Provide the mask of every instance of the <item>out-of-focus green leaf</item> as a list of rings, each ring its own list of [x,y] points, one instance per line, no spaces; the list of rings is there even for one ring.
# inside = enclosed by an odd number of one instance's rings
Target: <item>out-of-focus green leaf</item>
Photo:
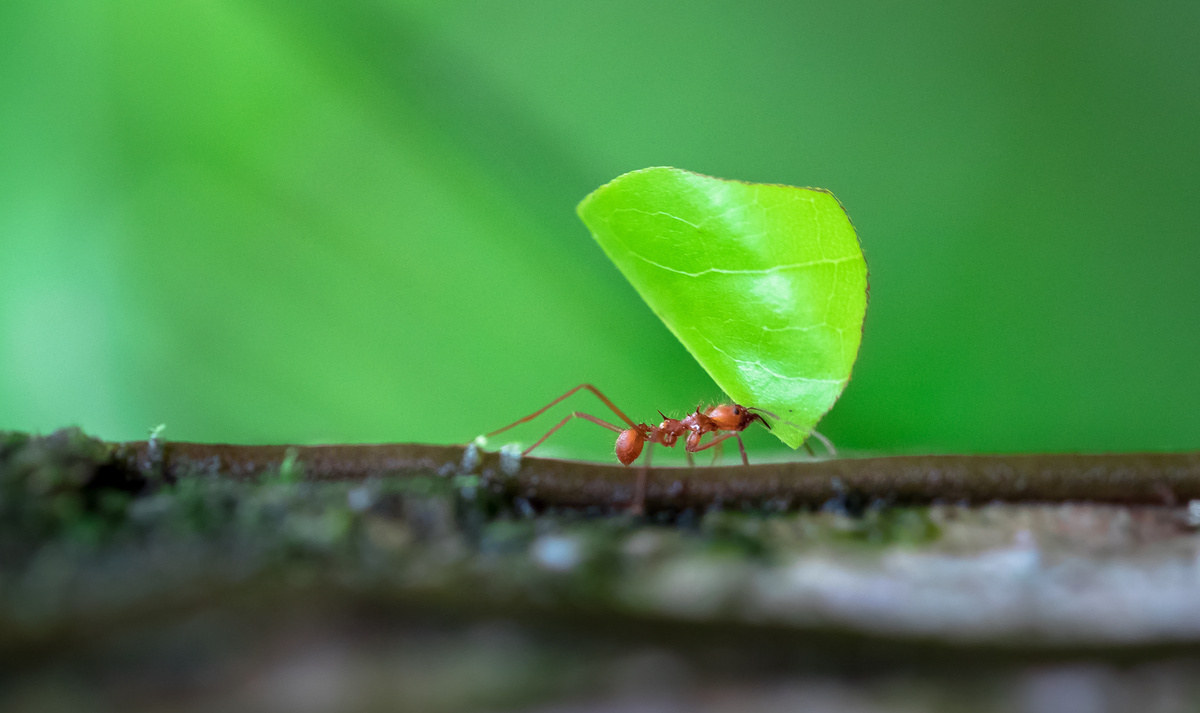
[[[661,319],[732,399],[779,415],[771,430],[787,445],[798,448],[846,387],[859,348],[866,305],[867,269],[855,232],[841,204],[828,191],[723,180],[673,168],[658,167],[627,173],[593,192],[578,205],[578,212],[604,250]]]

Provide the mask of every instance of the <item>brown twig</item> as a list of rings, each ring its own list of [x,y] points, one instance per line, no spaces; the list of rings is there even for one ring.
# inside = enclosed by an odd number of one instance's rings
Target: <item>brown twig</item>
[[[786,508],[819,506],[833,498],[853,498],[865,503],[877,499],[892,503],[919,504],[941,501],[970,503],[1091,501],[1108,503],[1173,505],[1200,498],[1200,452],[1087,455],[1062,454],[969,456],[959,455],[900,456],[699,468],[655,467],[648,470],[646,500],[647,510],[704,508],[712,506]],[[252,446],[143,441],[113,444],[117,464],[147,474],[153,471],[172,479],[187,473],[207,473],[247,479],[279,470],[289,455],[308,481],[355,480],[380,475],[476,474],[495,488],[542,506],[621,508],[631,502],[636,473],[623,466],[527,457],[508,475],[498,454],[475,451],[472,447],[411,444],[300,446]]]

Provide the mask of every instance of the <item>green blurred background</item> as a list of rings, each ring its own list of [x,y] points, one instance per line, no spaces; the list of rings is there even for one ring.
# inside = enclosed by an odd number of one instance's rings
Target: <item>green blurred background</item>
[[[45,431],[73,423],[110,440],[144,438],[149,427],[166,422],[168,439],[239,442],[464,441],[522,415],[583,380],[598,384],[637,419],[686,410],[721,393],[610,265],[573,212],[578,199],[621,172],[652,165],[673,165],[724,177],[830,188],[850,210],[869,261],[872,287],[864,341],[854,380],[821,428],[845,449],[874,452],[1183,449],[1200,447],[1200,3],[671,2],[645,0],[598,3],[261,0],[8,0],[0,4],[0,427]],[[604,458],[612,439],[582,422],[565,430],[551,453]],[[753,444],[759,454],[781,446],[760,433]]]

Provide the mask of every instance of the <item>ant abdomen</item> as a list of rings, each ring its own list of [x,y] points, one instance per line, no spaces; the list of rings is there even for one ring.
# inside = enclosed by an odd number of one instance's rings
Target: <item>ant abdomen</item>
[[[645,439],[643,431],[633,428],[622,430],[616,441],[615,450],[617,457],[622,464],[627,466],[637,459],[642,452]]]

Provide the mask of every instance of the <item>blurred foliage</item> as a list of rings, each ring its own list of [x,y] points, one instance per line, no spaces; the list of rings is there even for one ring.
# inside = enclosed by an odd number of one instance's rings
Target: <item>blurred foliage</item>
[[[636,419],[685,411],[720,392],[611,266],[572,213],[577,200],[616,174],[649,165],[674,165],[718,176],[832,189],[859,229],[871,271],[871,299],[860,362],[844,398],[821,426],[845,449],[962,451],[1178,449],[1200,447],[1200,380],[1196,376],[1200,315],[1200,162],[1200,7],[1187,3],[847,3],[619,2],[601,4],[290,0],[66,1],[11,0],[0,8],[0,427],[48,431],[74,422],[107,439],[134,439],[164,421],[173,439],[235,442],[396,441],[462,442],[532,410],[582,380],[598,384]],[[608,435],[577,424],[554,440],[561,452],[603,458]],[[774,439],[760,433],[750,446],[761,453]]]

